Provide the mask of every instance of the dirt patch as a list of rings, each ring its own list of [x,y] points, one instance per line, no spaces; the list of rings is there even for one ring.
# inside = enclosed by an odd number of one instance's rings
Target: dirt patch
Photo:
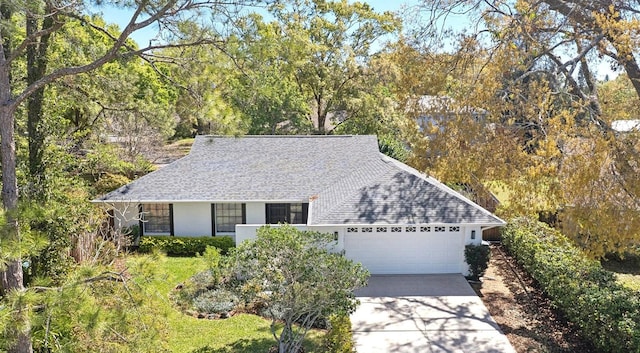
[[[536,284],[518,265],[501,245],[492,245],[490,264],[485,274],[479,294],[490,313],[507,337],[517,352],[578,352],[593,353],[597,352],[571,323],[567,322],[566,318],[553,307],[549,299],[537,288]]]

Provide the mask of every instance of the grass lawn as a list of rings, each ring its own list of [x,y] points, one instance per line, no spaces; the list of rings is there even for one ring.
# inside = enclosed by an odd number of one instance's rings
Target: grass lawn
[[[622,283],[624,286],[635,290],[640,291],[640,274],[632,275],[634,274],[623,274],[619,273],[617,274],[616,274],[618,282]]]
[[[619,282],[626,287],[640,291],[640,255],[629,255],[624,260],[616,259],[610,259],[601,262],[604,268],[615,273],[618,281]]]
[[[169,339],[168,346],[172,352],[214,353],[225,352],[266,352],[276,342],[270,332],[270,321],[254,315],[240,314],[224,320],[213,320],[199,319],[186,315],[174,308],[172,303],[168,298],[169,292],[178,284],[184,281],[194,274],[205,269],[204,261],[198,258],[186,258],[168,257],[162,259],[162,265],[166,272],[164,280],[155,284],[154,290],[160,293],[166,293],[164,305],[172,308],[167,318],[168,322]],[[323,332],[319,331],[312,331],[307,338],[306,352],[320,352]]]

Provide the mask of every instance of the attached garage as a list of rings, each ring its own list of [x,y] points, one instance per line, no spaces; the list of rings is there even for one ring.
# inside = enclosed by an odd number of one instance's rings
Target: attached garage
[[[465,235],[462,227],[454,226],[369,226],[365,227],[348,227],[344,240],[344,248],[346,257],[361,263],[373,274],[414,274],[437,273],[459,273],[464,272],[464,252]]]

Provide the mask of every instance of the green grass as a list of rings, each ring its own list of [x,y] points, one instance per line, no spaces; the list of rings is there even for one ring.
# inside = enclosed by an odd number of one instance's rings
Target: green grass
[[[640,274],[628,274],[618,273],[616,275],[618,282],[619,282],[624,286],[634,290],[640,291]]]
[[[173,352],[213,353],[232,352],[244,353],[257,352],[267,352],[270,347],[276,343],[270,331],[270,322],[258,316],[246,314],[238,314],[228,319],[214,320],[198,319],[184,314],[175,308],[169,297],[170,291],[174,289],[177,284],[183,282],[196,273],[206,269],[204,261],[199,258],[162,257],[160,261],[165,273],[162,281],[155,282],[153,290],[164,295],[162,297],[167,299],[160,305],[167,305],[170,313],[167,317],[169,336],[168,348]],[[320,352],[323,335],[323,331],[313,331],[307,336],[306,352]]]
[[[636,254],[627,254],[624,259],[613,257],[601,262],[604,268],[615,273],[618,281],[619,282],[626,287],[640,291],[640,255]]]

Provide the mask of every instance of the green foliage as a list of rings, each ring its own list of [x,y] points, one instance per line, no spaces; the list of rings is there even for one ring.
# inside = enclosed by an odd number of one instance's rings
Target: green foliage
[[[489,263],[490,257],[490,250],[489,246],[479,245],[474,245],[470,244],[465,246],[465,260],[469,267],[470,279],[477,280],[484,275]]]
[[[219,249],[212,246],[207,246],[202,256],[206,263],[208,268],[212,275],[216,283],[218,283],[221,281],[222,273],[222,269],[221,267],[223,259]]]
[[[232,273],[241,278],[246,278],[246,282],[242,287],[244,294],[262,300],[265,306],[264,313],[272,318],[273,322],[282,321],[285,325],[278,336],[274,326],[272,332],[277,339],[280,352],[299,352],[303,339],[308,331],[317,320],[328,317],[333,314],[347,314],[353,311],[357,303],[353,291],[366,284],[368,273],[364,268],[339,254],[329,252],[334,243],[333,235],[307,231],[301,231],[289,225],[278,227],[263,227],[258,230],[256,241],[247,241],[238,246],[231,254],[230,260]]]
[[[182,284],[180,290],[174,292],[174,300],[184,309],[196,309],[198,312],[214,314],[231,311],[239,302],[237,296],[230,290],[221,285],[223,280],[223,264],[224,260],[217,247],[207,246],[201,257],[208,270],[197,273]],[[227,304],[216,304],[217,301],[223,301]]]
[[[367,4],[360,2],[340,2],[321,0],[296,0],[287,4],[273,3],[268,6],[272,21],[266,23],[260,15],[252,14],[238,20],[239,33],[229,38],[231,49],[243,69],[232,84],[230,95],[232,103],[247,119],[250,133],[288,134],[313,132],[326,133],[347,120],[358,120],[347,129],[353,131],[360,129],[369,130],[386,117],[383,107],[392,107],[389,100],[378,92],[380,85],[372,80],[372,76],[366,69],[374,43],[382,37],[397,31],[399,27],[399,20],[390,12],[378,13]]]
[[[636,291],[630,290],[617,283],[614,274],[603,269],[597,261],[589,259],[562,234],[542,223],[524,217],[510,222],[503,233],[503,241],[509,250],[540,285],[556,306],[564,312],[570,320],[576,324],[601,352],[640,352],[640,294]]]
[[[162,281],[157,264],[159,259],[148,257],[129,262],[126,273],[109,266],[104,267],[92,265],[73,267],[58,286],[51,286],[51,282],[44,279],[35,281],[29,290],[22,292],[10,292],[0,301],[0,331],[5,338],[4,333],[19,323],[24,324],[26,318],[31,328],[34,350],[40,352],[161,352],[166,351],[167,330],[166,325],[166,307],[157,304],[164,300],[162,294],[151,291],[151,283]],[[0,351],[4,351],[10,343],[0,338]]]
[[[196,256],[196,254],[205,254],[208,247],[214,247],[220,250],[220,254],[226,254],[234,245],[233,239],[229,237],[184,237],[162,236],[143,236],[140,240],[138,251],[142,253],[150,253],[155,250],[159,250],[170,256]]]
[[[273,338],[270,333],[270,321],[255,315],[238,313],[224,320],[205,320],[184,314],[177,310],[172,310],[168,317],[169,347],[172,352],[190,352],[243,353],[266,352],[273,346]],[[152,283],[153,288],[148,289],[162,295],[171,292],[174,296],[189,288],[191,282],[203,283],[209,281],[212,277],[206,274],[204,279],[199,276],[208,272],[202,257],[171,257],[162,259],[161,267],[165,270],[164,281]],[[313,353],[325,352],[321,348],[324,331],[312,330],[305,343],[305,352]],[[170,309],[175,308],[170,300],[160,303]],[[174,287],[180,283],[184,283],[183,290],[175,290]]]
[[[351,322],[349,316],[344,314],[337,314],[329,317],[329,330],[325,337],[324,342],[325,351],[332,353],[355,353],[355,348],[351,328]]]
[[[31,230],[28,223],[20,223],[19,238],[14,231],[14,228],[9,226],[8,222],[20,215],[26,216],[30,212],[28,208],[22,207],[18,211],[6,212],[0,209],[0,271],[4,270],[7,263],[19,259],[27,258],[40,253],[49,244],[45,236],[37,232]]]
[[[407,147],[400,141],[398,136],[394,136],[387,134],[378,136],[378,141],[380,152],[390,157],[402,162],[406,162],[409,156],[409,151]]]
[[[168,65],[164,67],[164,71],[171,75],[173,82],[187,89],[176,89],[176,97],[174,105],[175,114],[179,121],[172,139],[192,137],[198,134],[211,134],[232,135],[241,134],[246,132],[239,114],[232,106],[234,91],[228,88],[233,85],[237,67],[232,63],[237,57],[231,58],[226,53],[207,47],[192,47],[188,48],[168,48],[162,51],[162,55],[169,57],[180,57],[180,65]],[[227,50],[231,49],[234,45],[227,45]]]
[[[175,302],[184,310],[189,310],[196,309],[205,313],[209,313],[206,308],[203,307],[202,303],[194,303],[195,299],[200,297],[210,291],[217,290],[220,280],[211,270],[204,270],[206,271],[199,272],[187,279],[180,285],[180,289],[171,294]]]
[[[152,163],[140,156],[139,156],[132,162],[124,160],[121,156],[123,152],[115,145],[96,142],[92,144],[92,148],[81,161],[79,167],[81,174],[88,174],[93,179],[100,183],[108,183],[112,184],[123,181],[124,178],[133,179],[151,172],[154,168]],[[103,181],[100,180],[105,177],[109,179]]]
[[[93,185],[96,191],[96,194],[100,195],[105,194],[131,182],[132,180],[123,175],[107,173],[101,176]]]

